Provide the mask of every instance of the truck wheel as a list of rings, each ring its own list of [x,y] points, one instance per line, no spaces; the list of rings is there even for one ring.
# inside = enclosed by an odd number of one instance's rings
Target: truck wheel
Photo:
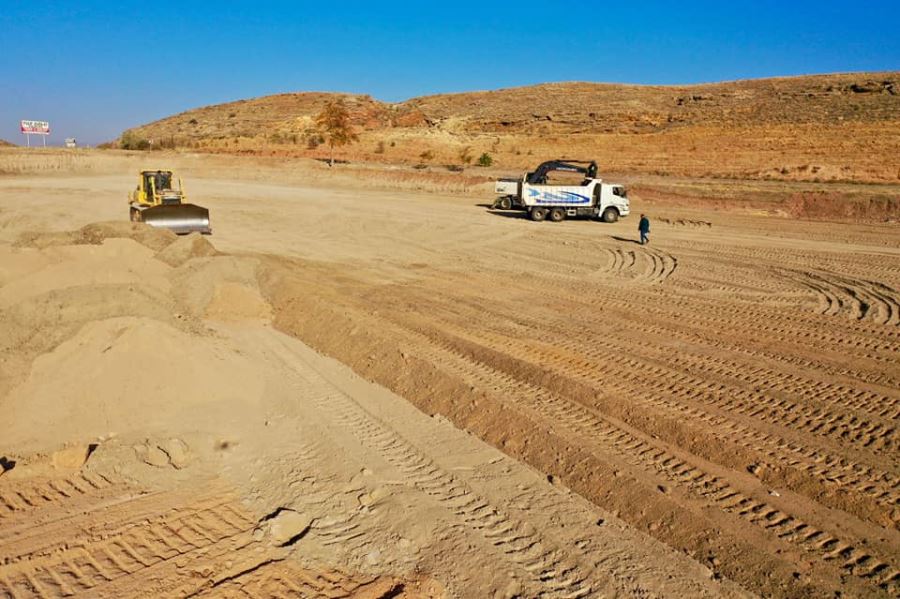
[[[602,220],[607,223],[613,223],[617,221],[619,216],[618,209],[611,207],[606,208],[602,214]]]
[[[565,211],[561,208],[554,208],[550,210],[548,216],[549,220],[553,222],[560,222],[564,220],[566,216]]]
[[[530,212],[530,216],[533,221],[539,222],[545,220],[548,211],[544,208],[538,207],[533,207]]]
[[[497,203],[498,208],[504,210],[510,210],[512,207],[512,203],[511,199],[507,196],[500,199]]]

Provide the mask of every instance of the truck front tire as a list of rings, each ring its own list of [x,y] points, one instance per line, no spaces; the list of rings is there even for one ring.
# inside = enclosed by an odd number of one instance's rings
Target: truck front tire
[[[613,223],[617,221],[619,217],[619,213],[617,209],[612,207],[607,207],[603,212],[601,217],[604,222],[609,223]]]
[[[539,222],[545,220],[548,211],[544,208],[539,207],[535,207],[530,210],[530,216],[533,221]]]

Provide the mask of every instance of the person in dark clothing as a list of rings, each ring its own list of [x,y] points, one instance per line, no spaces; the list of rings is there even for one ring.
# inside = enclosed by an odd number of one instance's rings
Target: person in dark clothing
[[[643,245],[650,242],[649,241],[650,223],[648,218],[643,214],[641,214],[638,229],[640,233],[640,241],[641,245]]]

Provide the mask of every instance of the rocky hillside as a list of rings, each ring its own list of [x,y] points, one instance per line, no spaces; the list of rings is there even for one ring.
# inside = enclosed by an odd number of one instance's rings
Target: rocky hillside
[[[582,83],[557,83],[492,91],[427,96],[392,105],[366,96],[306,92],[276,95],[195,109],[131,130],[131,139],[147,139],[158,145],[231,152],[306,155],[318,153],[313,118],[331,98],[342,97],[350,108],[361,142],[342,151],[344,158],[397,162],[428,162],[469,164],[473,157],[488,152],[498,163],[512,167],[526,166],[541,158],[576,154],[600,159],[613,168],[665,173],[860,180],[897,180],[899,165],[885,163],[900,153],[900,72],[829,75],[767,79],[684,86],[649,86]]]
[[[650,86],[574,83],[550,84],[486,92],[434,96],[411,100],[405,104],[417,108],[431,120],[465,119],[467,130],[528,132],[543,131],[551,125],[554,130],[585,133],[620,132],[632,133],[661,131],[684,126],[721,125],[735,126],[839,122],[844,120],[865,122],[895,120],[900,116],[900,73],[878,75],[843,75],[755,80],[688,86]]]

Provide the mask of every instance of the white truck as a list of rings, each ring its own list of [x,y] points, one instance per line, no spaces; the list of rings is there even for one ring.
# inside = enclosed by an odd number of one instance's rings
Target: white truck
[[[562,221],[567,217],[587,216],[601,219],[609,224],[629,215],[630,209],[626,189],[622,185],[605,183],[597,177],[597,164],[592,161],[555,160],[542,163],[535,171],[527,173],[520,179],[499,179],[495,185],[495,191],[499,196],[492,207],[506,210],[517,209],[526,211],[532,220],[541,221],[548,219],[554,222]],[[566,184],[548,183],[549,175],[555,171],[579,174],[585,176],[579,184]]]

